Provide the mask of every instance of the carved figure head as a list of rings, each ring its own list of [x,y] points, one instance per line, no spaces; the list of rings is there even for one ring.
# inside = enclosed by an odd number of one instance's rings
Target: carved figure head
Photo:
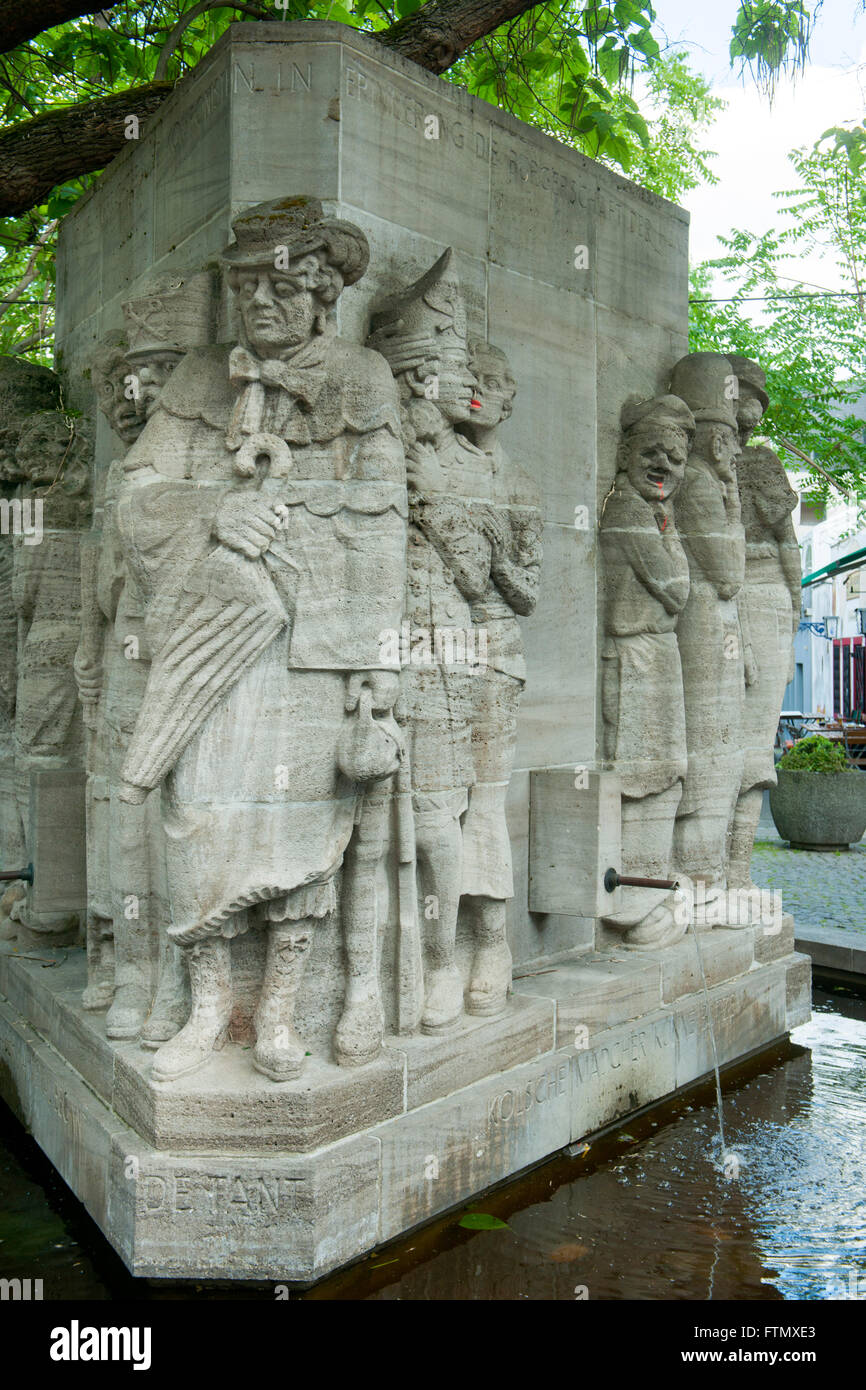
[[[60,382],[54,371],[17,358],[0,356],[0,484],[15,485],[23,480],[15,455],[21,429],[34,412],[54,409],[60,401]]]
[[[32,485],[37,495],[44,495],[56,488],[61,496],[74,501],[73,514],[82,518],[90,512],[91,465],[94,447],[94,434],[91,421],[81,417],[67,417],[62,411],[46,411],[33,415],[22,430],[17,449],[17,460],[26,481]]]
[[[475,378],[470,368],[467,342],[466,313],[458,281],[451,267],[452,252],[449,247],[427,272],[407,288],[391,296],[373,316],[367,344],[386,358],[399,385],[404,403],[415,397],[423,397],[435,403],[441,415],[453,425],[475,419],[476,413],[471,404],[475,393]]]
[[[728,359],[738,379],[739,393],[737,404],[737,420],[740,443],[744,448],[752,433],[759,423],[769,403],[769,397],[766,390],[766,377],[764,371],[757,362],[740,355],[731,354]]]
[[[623,437],[618,454],[618,467],[627,474],[629,482],[640,497],[649,502],[665,501],[674,494],[682,481],[695,428],[695,422],[691,410],[682,400],[671,394],[646,400],[630,398],[622,408],[620,417]]]
[[[475,382],[475,400],[479,403],[472,406],[472,423],[486,427],[494,427],[511,416],[517,385],[507,357],[502,350],[483,340],[471,340],[468,346],[469,363]]]
[[[139,414],[133,394],[127,395],[128,379],[132,373],[126,358],[127,340],[123,333],[116,332],[107,336],[97,347],[90,360],[91,382],[94,388],[97,406],[107,420],[111,428],[126,445],[131,445],[142,431],[145,423],[145,414]]]
[[[362,278],[369,260],[369,245],[363,232],[352,223],[325,217],[320,200],[298,196],[260,204],[239,215],[232,224],[236,240],[222,255],[231,289],[237,294],[244,335],[249,346],[260,356],[276,356],[297,347],[325,329],[329,313],[344,287]]]
[[[0,485],[14,486],[23,480],[23,475],[16,459],[16,450],[20,433],[18,428],[14,427],[0,428]]]
[[[177,364],[190,348],[207,344],[213,339],[214,293],[212,275],[208,271],[196,273],[169,272],[154,279],[144,293],[122,304],[129,344],[127,352],[128,374],[136,377],[135,404],[139,415],[147,419],[153,414],[163,387]]]

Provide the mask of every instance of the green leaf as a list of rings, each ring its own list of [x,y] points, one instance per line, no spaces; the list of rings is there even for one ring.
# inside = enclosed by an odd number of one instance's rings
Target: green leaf
[[[477,1230],[510,1229],[507,1223],[492,1215],[479,1212],[470,1212],[463,1216],[457,1224],[465,1229]]]

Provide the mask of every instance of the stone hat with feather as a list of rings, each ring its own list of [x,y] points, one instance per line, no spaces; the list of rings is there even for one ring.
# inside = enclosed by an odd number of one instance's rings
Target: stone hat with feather
[[[452,265],[452,250],[449,246],[426,272],[408,286],[390,295],[373,314],[367,346],[381,353],[388,361],[395,374],[418,367],[432,359],[449,355],[465,361],[468,357],[466,309],[458,280]]]

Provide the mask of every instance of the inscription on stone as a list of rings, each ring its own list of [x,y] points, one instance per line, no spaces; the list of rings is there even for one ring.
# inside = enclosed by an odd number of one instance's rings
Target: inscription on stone
[[[524,1119],[530,1110],[567,1092],[568,1072],[568,1062],[562,1062],[529,1081],[522,1087],[509,1089],[491,1099],[488,1111],[488,1127]]]
[[[138,1183],[137,1202],[139,1214],[144,1217],[165,1216],[189,1212],[212,1217],[233,1217],[251,1221],[288,1214],[295,1209],[301,1179],[280,1175],[178,1173],[165,1176],[154,1174],[144,1175]]]

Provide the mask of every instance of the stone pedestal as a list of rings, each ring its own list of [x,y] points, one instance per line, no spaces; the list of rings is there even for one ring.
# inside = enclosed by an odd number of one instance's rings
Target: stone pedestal
[[[137,1045],[108,1042],[101,1017],[82,1011],[79,1001],[86,974],[83,951],[50,968],[0,951],[0,1094],[27,1127],[132,1271],[138,1276],[182,1279],[231,1278],[307,1283],[548,1157],[708,1074],[713,1067],[705,999],[696,971],[694,943],[690,938],[671,951],[592,953],[516,980],[511,1010],[505,1020],[469,1020],[446,1040],[388,1038],[382,1059],[349,1072],[320,1063],[296,1083],[251,1083],[244,1049],[234,1043],[187,1083],[158,1086],[148,1080],[146,1056]],[[786,916],[774,936],[760,928],[716,929],[701,938],[720,1066],[763,1049],[810,1016],[810,963],[793,949],[793,920]]]

